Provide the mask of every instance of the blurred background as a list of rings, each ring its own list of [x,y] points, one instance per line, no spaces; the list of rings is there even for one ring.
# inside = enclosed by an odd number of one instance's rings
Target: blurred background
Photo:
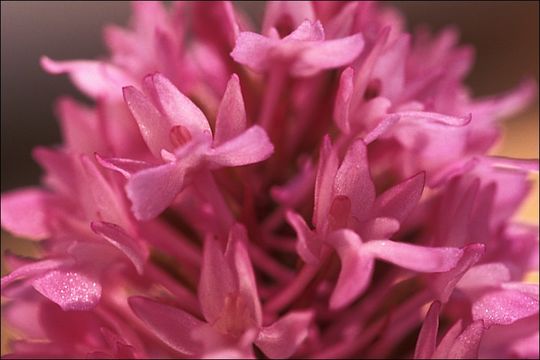
[[[31,156],[31,149],[37,145],[52,145],[60,142],[59,129],[51,107],[58,96],[67,94],[84,100],[65,76],[49,76],[39,66],[40,55],[47,55],[54,59],[96,58],[107,55],[102,39],[101,29],[104,25],[113,23],[127,25],[130,11],[130,2],[97,2],[29,1],[23,2],[1,1],[1,191],[39,183],[41,171]],[[461,30],[461,42],[475,45],[477,57],[475,66],[467,81],[476,96],[496,94],[509,89],[517,84],[525,77],[534,77],[538,83],[539,53],[539,3],[524,1],[500,1],[494,2],[472,1],[434,1],[426,2],[418,1],[400,2],[385,3],[399,9],[407,20],[409,31],[424,23],[435,30],[452,24]],[[493,153],[528,158],[538,158],[538,100],[525,111],[507,122],[505,136]],[[520,213],[522,220],[538,223],[538,181],[536,177],[536,188]],[[2,251],[17,244],[17,252],[32,253],[32,247],[29,242],[11,238],[2,232]],[[255,20],[260,19],[265,2],[237,2],[236,6],[246,9]],[[4,335],[2,336],[2,355],[5,351]]]

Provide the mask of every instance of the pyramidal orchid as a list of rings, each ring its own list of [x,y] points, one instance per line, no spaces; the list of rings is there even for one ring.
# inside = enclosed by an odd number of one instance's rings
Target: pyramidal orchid
[[[44,55],[40,64],[50,74],[67,74],[77,88],[95,103],[89,106],[65,97],[56,103],[64,143],[54,148],[35,148],[34,158],[44,170],[42,185],[9,191],[1,196],[1,226],[7,233],[33,241],[39,253],[34,259],[7,251],[3,256],[8,273],[2,279],[2,321],[13,334],[2,354],[10,357],[171,358],[539,358],[538,226],[519,222],[515,215],[531,190],[530,173],[538,171],[538,160],[497,157],[488,153],[499,137],[501,120],[523,109],[536,96],[536,83],[527,80],[504,95],[475,99],[463,82],[473,63],[473,48],[459,44],[456,30],[407,32],[404,19],[393,8],[373,2],[268,1],[260,27],[230,1],[216,2],[134,2],[130,27],[107,26],[103,34],[111,56],[100,60],[53,60]]]

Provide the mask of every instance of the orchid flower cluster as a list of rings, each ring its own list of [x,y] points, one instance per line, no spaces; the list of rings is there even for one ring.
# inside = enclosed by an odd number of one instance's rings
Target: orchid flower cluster
[[[420,358],[539,357],[539,284],[527,280],[538,268],[538,227],[517,222],[513,217],[531,187],[529,172],[538,170],[538,162],[486,155],[500,136],[500,120],[524,108],[536,95],[536,83],[527,80],[507,94],[474,100],[463,82],[473,62],[473,48],[459,45],[456,30],[448,29],[434,35],[424,28],[412,35],[404,30],[404,20],[393,8],[369,2],[290,2],[268,1],[259,33],[248,17],[229,2],[134,2],[131,27],[106,26],[104,36],[111,55],[103,60],[56,61],[43,56],[41,64],[50,74],[67,74],[94,106],[63,97],[56,106],[64,141],[59,147],[34,149],[34,157],[44,170],[43,186],[20,189],[1,195],[2,227],[16,236],[39,242],[39,259],[5,254],[9,274],[2,278],[3,318],[15,336],[9,343],[10,357],[189,358],[309,358],[396,357]]]

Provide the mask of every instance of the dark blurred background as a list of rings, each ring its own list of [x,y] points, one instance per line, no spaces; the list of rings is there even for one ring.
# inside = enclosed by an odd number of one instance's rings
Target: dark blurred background
[[[59,95],[68,94],[82,99],[66,76],[49,76],[39,66],[39,57],[45,54],[55,59],[95,58],[106,55],[101,35],[103,25],[113,23],[126,25],[129,18],[130,2],[68,2],[58,1],[46,2],[30,1],[24,2],[2,1],[1,6],[1,191],[25,185],[38,184],[40,170],[31,157],[31,151],[34,146],[60,143],[59,130],[52,109],[53,102]],[[474,2],[419,2],[387,2],[400,9],[406,18],[410,29],[419,24],[427,24],[434,30],[449,25],[456,25],[462,32],[461,42],[472,44],[477,48],[477,58],[475,68],[468,81],[476,95],[486,95],[500,92],[514,86],[525,76],[534,76],[538,81],[539,3],[526,1]],[[513,120],[509,126],[510,131],[521,131],[526,128],[528,138],[523,139],[518,135],[520,150],[516,154],[521,156],[538,157],[538,101],[526,114]],[[235,5],[245,8],[256,18],[262,15],[263,2],[239,2]]]

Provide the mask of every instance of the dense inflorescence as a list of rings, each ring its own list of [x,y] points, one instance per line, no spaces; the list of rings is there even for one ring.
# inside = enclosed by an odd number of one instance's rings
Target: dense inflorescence
[[[536,94],[536,83],[527,81],[503,96],[473,99],[463,82],[473,62],[472,48],[458,44],[456,31],[406,33],[402,18],[392,9],[369,2],[268,2],[259,34],[246,16],[227,2],[134,3],[131,27],[108,26],[103,34],[111,55],[105,60],[55,61],[43,56],[42,67],[51,74],[68,74],[76,86],[95,103],[92,107],[64,97],[56,105],[64,142],[56,148],[35,148],[34,157],[44,170],[43,185],[2,194],[2,227],[12,234],[39,242],[38,260],[7,253],[4,258],[11,272],[2,278],[3,318],[18,337],[10,342],[11,357],[235,357],[282,358],[413,357],[417,358],[538,357],[538,284],[525,281],[528,274],[538,270],[538,227],[519,223],[512,218],[530,190],[529,172],[538,170],[538,162],[486,155],[500,135],[500,120],[522,109]]]

